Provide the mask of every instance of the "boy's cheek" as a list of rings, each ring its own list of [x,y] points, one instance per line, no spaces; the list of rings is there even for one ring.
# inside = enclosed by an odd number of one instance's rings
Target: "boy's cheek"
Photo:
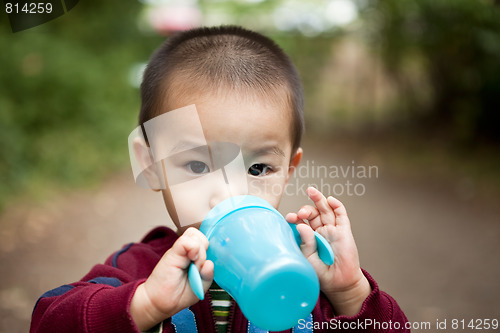
[[[166,190],[162,190],[162,196],[168,213],[174,224],[179,228],[179,222],[177,214],[170,191],[167,188]]]
[[[278,176],[270,177],[262,177],[262,179],[256,179],[249,181],[249,194],[259,197],[269,202],[273,207],[277,208],[285,191],[287,183],[286,177],[282,175]]]
[[[200,224],[211,209],[210,200],[215,196],[209,191],[199,187],[189,186],[192,184],[179,184],[171,187],[167,190],[163,191],[165,204],[168,212],[177,228],[182,228],[193,227],[197,224]],[[220,202],[224,199],[223,195],[220,196]]]

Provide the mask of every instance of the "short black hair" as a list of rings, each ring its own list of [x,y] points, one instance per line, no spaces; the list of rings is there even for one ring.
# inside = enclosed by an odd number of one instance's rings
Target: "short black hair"
[[[297,71],[291,60],[280,47],[270,39],[258,33],[236,26],[220,26],[218,27],[202,27],[180,32],[167,39],[153,54],[144,73],[141,89],[141,107],[139,117],[140,125],[162,113],[163,107],[176,93],[170,89],[174,82],[185,82],[189,84],[204,84],[210,89],[230,89],[246,93],[252,91],[275,100],[280,99],[280,102],[291,109],[291,124],[292,146],[295,151],[299,147],[304,127],[304,95],[301,80]]]

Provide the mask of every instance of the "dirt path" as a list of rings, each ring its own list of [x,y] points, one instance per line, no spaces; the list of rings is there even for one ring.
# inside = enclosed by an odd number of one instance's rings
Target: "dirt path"
[[[280,210],[285,213],[294,210],[307,201],[300,193],[307,183],[316,183],[319,188],[334,190],[344,202],[349,212],[363,267],[367,269],[378,282],[381,288],[394,296],[412,322],[430,321],[434,330],[436,320],[446,320],[450,332],[452,319],[500,318],[500,242],[500,208],[460,194],[454,188],[443,186],[434,182],[410,181],[393,176],[384,165],[383,153],[371,152],[353,155],[318,149],[310,144],[305,144],[305,163],[309,162],[309,168],[300,170],[303,176],[314,176],[293,181],[289,192],[300,192],[283,200]],[[96,263],[101,262],[111,253],[129,241],[137,241],[153,226],[170,223],[160,197],[154,193],[136,187],[127,173],[109,181],[97,190],[65,195],[41,207],[13,207],[0,217],[0,332],[27,332],[33,306],[37,298],[45,291],[79,279]],[[371,166],[377,167],[367,179],[358,174],[353,177],[333,179],[328,183],[311,174],[325,172],[326,165],[328,172],[345,172],[349,166]],[[362,195],[346,195],[349,185],[352,194],[355,190]]]

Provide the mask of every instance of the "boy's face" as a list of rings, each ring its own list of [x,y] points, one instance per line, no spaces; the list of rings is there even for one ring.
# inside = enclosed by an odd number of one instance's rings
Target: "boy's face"
[[[212,150],[218,149],[217,142],[239,148],[244,166],[244,174],[238,178],[242,184],[233,184],[229,192],[211,185],[208,194],[203,197],[204,203],[200,203],[195,194],[199,190],[196,186],[186,187],[179,194],[179,189],[168,184],[162,192],[167,209],[174,222],[181,232],[188,227],[179,221],[178,213],[196,209],[201,206],[207,211],[223,200],[231,196],[243,194],[255,195],[266,200],[273,206],[277,208],[294,167],[299,163],[302,155],[301,149],[292,152],[292,146],[290,129],[291,111],[284,107],[276,106],[276,103],[266,103],[265,100],[236,94],[226,96],[222,98],[207,94],[201,95],[186,95],[169,102],[168,110],[175,110],[194,103],[202,128],[204,138]],[[178,162],[171,162],[173,170],[176,164],[185,168],[185,172],[198,176],[202,176],[211,172],[210,162],[189,154],[184,154],[182,163]],[[201,220],[193,225],[199,226]],[[167,178],[170,184],[167,170]]]

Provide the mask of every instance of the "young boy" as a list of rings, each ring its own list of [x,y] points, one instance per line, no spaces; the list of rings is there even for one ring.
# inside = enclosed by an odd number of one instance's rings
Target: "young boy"
[[[169,116],[169,110],[180,110],[194,104],[205,141],[232,143],[241,149],[248,180],[247,193],[261,196],[277,209],[286,184],[303,156],[300,144],[303,127],[303,93],[299,77],[291,61],[278,46],[262,35],[236,27],[196,28],[171,37],[152,57],[145,73],[141,88],[142,104],[138,122],[144,131],[144,123],[163,115]],[[205,258],[209,240],[198,230],[201,219],[183,223],[183,212],[197,205],[199,200],[177,200],[179,189],[173,190],[172,178],[166,177],[164,186],[154,186],[156,173],[146,168],[152,163],[145,151],[154,144],[148,134],[144,138],[145,144],[135,143],[136,160],[145,165],[145,176],[151,187],[161,191],[168,211],[178,229],[177,233],[165,227],[154,228],[140,243],[128,245],[107,259],[105,264],[96,266],[78,282],[62,286],[46,293],[37,301],[32,317],[31,332],[139,332],[143,331],[168,332],[263,332],[244,317],[236,303],[230,298],[220,302],[219,296],[228,296],[214,285],[202,302],[191,291],[188,279],[188,267],[193,261],[201,274],[204,290],[208,290],[213,281],[213,263]],[[405,331],[406,318],[394,299],[380,290],[374,280],[360,268],[358,254],[344,205],[335,198],[325,196],[313,187],[306,191],[315,206],[307,205],[286,216],[287,221],[296,224],[303,241],[300,249],[314,268],[320,281],[320,297],[310,316],[298,322],[292,332],[326,332],[337,327],[353,331]],[[313,229],[324,236],[330,243],[335,255],[335,263],[328,267],[318,257]],[[208,163],[194,160],[181,163],[177,168],[193,179],[210,172]],[[209,209],[228,196],[224,191],[209,191],[203,204]],[[171,131],[184,132],[174,124]]]

